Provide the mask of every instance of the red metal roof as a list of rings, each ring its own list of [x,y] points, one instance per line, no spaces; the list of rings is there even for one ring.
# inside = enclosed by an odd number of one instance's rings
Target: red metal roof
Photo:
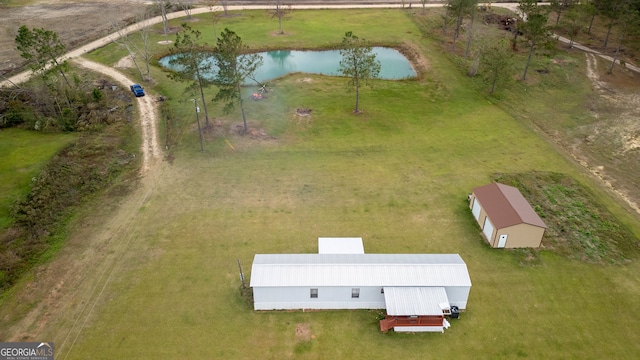
[[[483,209],[485,210],[493,225],[498,229],[523,223],[545,228],[547,227],[518,189],[514,187],[499,183],[493,183],[473,189],[473,192]]]

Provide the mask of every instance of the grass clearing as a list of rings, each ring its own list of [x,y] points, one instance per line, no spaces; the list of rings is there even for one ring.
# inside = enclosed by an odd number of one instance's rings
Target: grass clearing
[[[518,187],[544,221],[548,227],[543,240],[543,248],[584,262],[601,263],[624,263],[637,258],[640,251],[640,244],[635,236],[609,212],[597,202],[595,198],[578,183],[571,178],[559,173],[534,172],[518,174],[500,174],[495,177],[495,181]],[[539,252],[532,249],[515,252],[528,254],[533,263],[538,263]],[[526,257],[522,263],[528,262]]]
[[[53,155],[76,138],[75,134],[51,134],[11,128],[11,129],[0,129],[0,151],[3,155],[0,159],[0,230],[5,228],[11,224],[10,212],[15,202],[28,194],[32,178],[38,175],[45,163],[50,160]]]
[[[247,102],[247,113],[253,127],[266,129],[275,139],[252,139],[231,134],[228,127],[240,121],[239,111],[225,116],[216,105],[211,107],[212,119],[223,136],[212,137],[206,144],[206,152],[199,152],[193,107],[179,84],[170,83],[158,73],[157,80],[185,130],[173,162],[163,164],[161,175],[154,179],[151,194],[135,211],[135,216],[123,235],[128,241],[92,314],[75,342],[65,342],[76,319],[85,319],[73,311],[42,331],[41,337],[55,341],[58,356],[70,359],[144,358],[319,359],[334,358],[383,359],[389,356],[412,358],[455,356],[462,359],[493,358],[636,358],[640,353],[640,344],[634,341],[640,315],[640,269],[637,259],[623,265],[590,264],[542,250],[540,266],[523,266],[511,252],[491,249],[483,241],[465,197],[472,188],[487,183],[495,173],[523,173],[542,170],[566,174],[591,190],[597,186],[535,131],[524,117],[515,118],[509,106],[500,106],[477,90],[476,80],[460,76],[460,71],[440,49],[440,43],[425,37],[404,11],[371,10],[345,13],[338,11],[294,12],[284,27],[289,43],[309,48],[326,46],[328,31],[339,41],[344,32],[337,24],[346,21],[362,28],[354,34],[384,43],[411,42],[431,64],[420,81],[380,82],[361,93],[363,115],[353,115],[353,93],[345,92],[345,79],[295,74],[275,81],[266,101]],[[467,263],[473,284],[467,311],[443,334],[380,334],[375,311],[255,312],[240,292],[236,258],[241,260],[248,279],[254,253],[315,253],[319,236],[362,236],[368,253],[459,253]],[[276,21],[263,12],[242,12],[257,15],[244,23],[240,16],[221,20],[254,46],[265,42],[277,28]],[[626,211],[602,191],[593,191],[596,199],[617,215]],[[517,93],[532,104],[531,114],[551,112],[545,105],[554,94],[539,100]],[[293,114],[297,107],[312,108],[311,117],[300,119]],[[307,21],[299,33],[287,26],[300,16]],[[580,89],[587,85],[582,72],[576,72],[574,79]],[[639,226],[628,213],[624,217],[637,234]],[[383,18],[388,27],[376,26]]]

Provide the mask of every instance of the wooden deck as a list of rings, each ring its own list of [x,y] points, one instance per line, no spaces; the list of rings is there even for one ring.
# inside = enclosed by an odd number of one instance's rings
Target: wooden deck
[[[397,326],[403,326],[407,327],[416,326],[443,326],[444,320],[444,315],[442,316],[419,316],[415,317],[405,316],[388,316],[384,319],[380,321],[380,328],[383,333]]]

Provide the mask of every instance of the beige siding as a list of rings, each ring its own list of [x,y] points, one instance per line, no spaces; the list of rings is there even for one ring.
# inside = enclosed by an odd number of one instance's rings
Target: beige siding
[[[523,223],[499,229],[495,229],[490,239],[486,239],[481,232],[481,236],[483,236],[490,246],[497,247],[500,236],[504,234],[508,235],[505,248],[540,247],[545,229],[540,227]],[[487,216],[485,209],[481,207],[480,215],[477,222],[481,230],[483,230],[484,223]],[[469,207],[471,210],[476,199],[475,194],[472,194],[469,203]]]
[[[505,248],[537,247],[539,247],[541,243],[545,229],[543,228],[527,224],[520,224],[500,229],[499,228],[495,237],[498,240],[500,235],[504,234],[508,235]],[[496,240],[493,246],[497,246],[497,240]]]

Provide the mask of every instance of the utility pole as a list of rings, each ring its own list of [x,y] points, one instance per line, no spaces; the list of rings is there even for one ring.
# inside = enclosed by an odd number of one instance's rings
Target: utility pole
[[[203,140],[201,127],[199,119],[199,114],[200,110],[197,104],[197,100],[196,99],[192,99],[194,103],[195,107],[196,117],[198,128],[199,136],[201,151],[204,152],[203,144]]]
[[[244,275],[243,273],[241,264],[239,259],[237,259],[237,261],[240,273],[240,277],[242,284],[242,288],[244,289],[246,288],[245,283]]]

